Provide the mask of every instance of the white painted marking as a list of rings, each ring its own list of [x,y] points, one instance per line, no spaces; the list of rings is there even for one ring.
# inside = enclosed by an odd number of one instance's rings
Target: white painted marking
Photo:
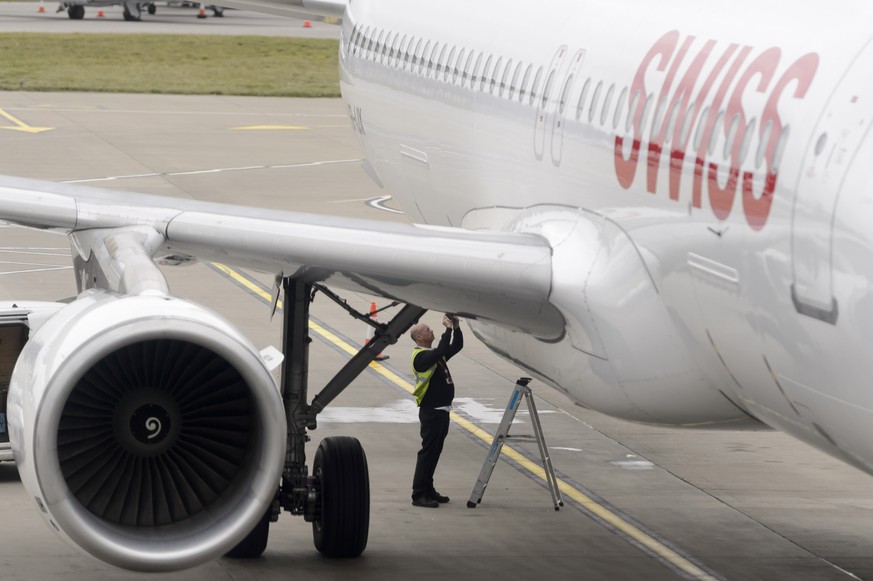
[[[244,171],[274,169],[291,169],[327,165],[331,165],[355,163],[360,163],[362,159],[343,159],[341,160],[331,160],[312,162],[291,164],[235,167],[219,168],[174,172],[161,172],[92,178],[73,180],[67,180],[60,183],[67,183],[71,184],[80,183],[88,183],[131,179],[153,177],[165,177],[182,176],[215,173]]]
[[[351,407],[329,406],[322,411],[318,416],[319,423],[418,423],[418,409],[413,400],[404,399],[392,402],[383,407]]]
[[[557,447],[548,447],[551,449],[556,450],[560,450],[576,452],[582,452],[583,450],[578,448],[566,447],[559,447],[555,446]]]
[[[389,195],[384,196],[378,197],[370,199],[366,202],[366,205],[379,210],[391,213],[404,214],[404,212],[384,206],[383,203],[393,198]]]
[[[628,470],[649,470],[654,467],[653,463],[642,459],[636,459],[639,457],[634,454],[626,454],[627,460],[609,462],[612,464]]]
[[[642,460],[638,460],[636,461],[614,461],[610,463],[625,469],[630,470],[650,470],[655,466],[650,462]]]
[[[28,273],[39,272],[46,272],[60,270],[68,270],[74,268],[71,266],[59,266],[59,267],[36,269],[31,269],[14,271],[4,272],[0,272],[0,276],[4,276],[8,275]]]
[[[482,400],[477,400],[473,398],[456,398],[454,402],[453,406],[481,423],[490,424],[499,424],[501,421],[505,412],[505,408],[495,408],[491,405],[481,403]],[[516,416],[512,424],[520,424],[525,423]]]
[[[329,406],[319,414],[319,423],[418,423],[418,409],[413,400],[404,399],[395,401],[379,407],[351,407]],[[481,403],[473,398],[456,398],[453,404],[454,409],[462,412],[471,417],[476,421],[483,424],[499,424],[503,417],[504,409],[496,409],[489,405]],[[525,423],[516,418],[512,423]]]

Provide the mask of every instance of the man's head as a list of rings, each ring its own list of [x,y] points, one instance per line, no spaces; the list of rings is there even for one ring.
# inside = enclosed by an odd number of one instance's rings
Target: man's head
[[[431,348],[434,340],[434,334],[430,327],[424,323],[418,323],[411,328],[410,335],[413,341],[420,347]]]

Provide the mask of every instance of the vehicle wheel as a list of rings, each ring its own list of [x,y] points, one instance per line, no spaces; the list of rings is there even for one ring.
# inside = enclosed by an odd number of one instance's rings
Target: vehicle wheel
[[[359,556],[366,547],[368,536],[370,503],[368,467],[364,451],[359,441],[351,437],[329,437],[322,441],[316,453],[313,468],[316,490],[316,516],[313,522],[313,538],[316,549],[328,558],[350,558]]]
[[[79,20],[83,19],[85,13],[85,9],[84,5],[70,5],[67,10],[69,19]]]
[[[150,15],[154,15],[156,12],[156,5],[154,4],[149,4],[147,8],[148,12]]]
[[[138,21],[142,19],[139,15],[135,16],[125,7],[124,9],[123,16],[125,21]]]
[[[224,555],[229,558],[244,559],[257,558],[261,556],[266,548],[269,534],[270,516],[272,508],[268,508],[264,515],[251,532],[235,547]]]

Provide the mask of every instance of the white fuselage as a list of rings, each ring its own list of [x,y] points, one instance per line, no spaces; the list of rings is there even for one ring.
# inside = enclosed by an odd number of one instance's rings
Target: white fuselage
[[[552,299],[567,320],[564,336],[548,343],[492,323],[472,322],[474,330],[494,350],[569,393],[583,405],[632,420],[687,425],[734,424],[754,418],[792,434],[873,473],[873,242],[873,140],[867,137],[873,113],[873,50],[869,28],[873,6],[859,1],[839,9],[816,2],[653,3],[564,0],[411,3],[406,0],[354,0],[346,13],[340,51],[342,93],[374,173],[417,222],[469,228],[538,233],[554,246]]]

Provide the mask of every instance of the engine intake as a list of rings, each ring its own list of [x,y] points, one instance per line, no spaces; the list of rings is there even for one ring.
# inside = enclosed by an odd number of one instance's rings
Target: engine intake
[[[64,538],[98,558],[125,568],[152,571],[174,570],[194,566],[227,552],[257,524],[274,497],[284,461],[285,423],[283,408],[276,386],[255,349],[228,322],[208,310],[179,299],[153,296],[122,297],[94,290],[60,311],[28,342],[19,359],[10,384],[10,437],[23,482],[46,518]]]

